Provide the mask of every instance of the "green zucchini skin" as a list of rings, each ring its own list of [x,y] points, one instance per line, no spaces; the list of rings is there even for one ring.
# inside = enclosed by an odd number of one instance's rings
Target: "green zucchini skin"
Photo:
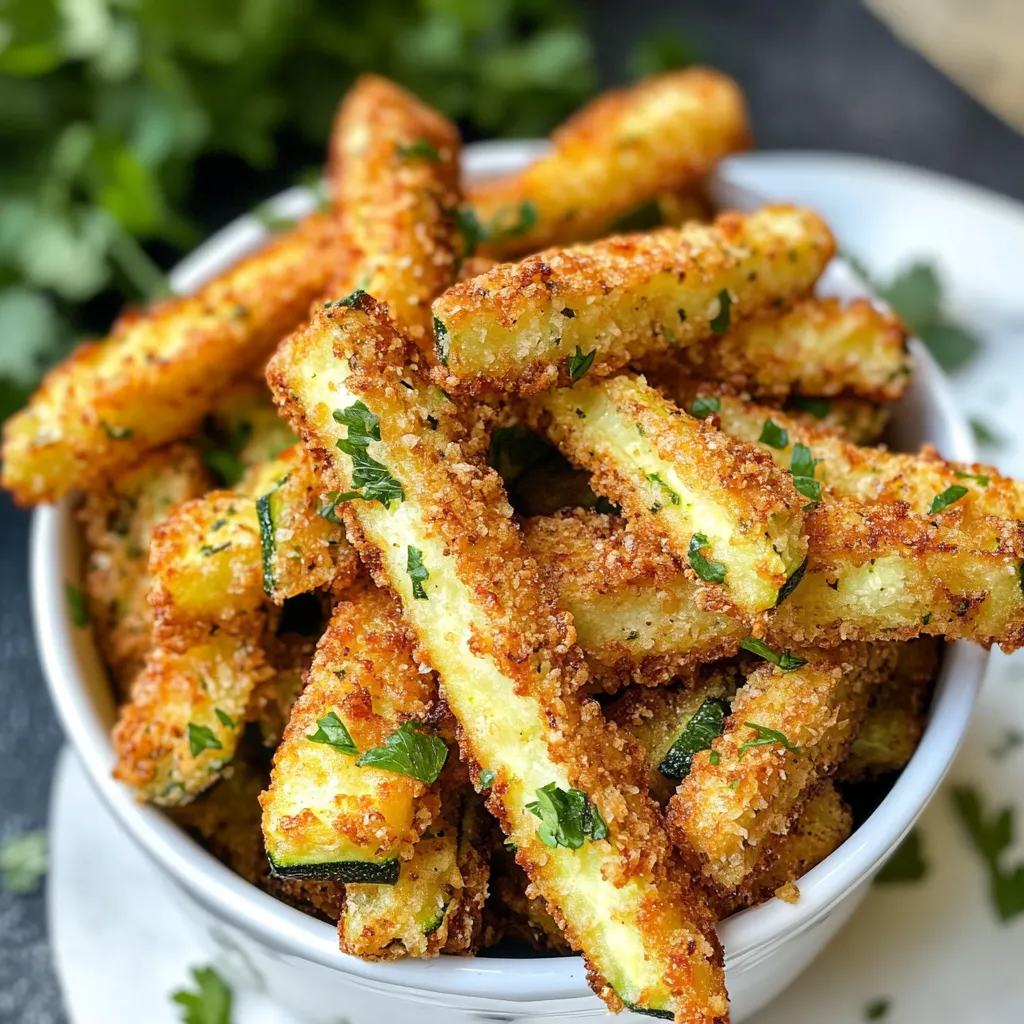
[[[259,497],[256,502],[256,508],[260,534],[262,558],[263,590],[268,596],[273,594],[276,585],[275,574],[276,541],[275,530],[270,504],[273,491]]]
[[[332,881],[346,883],[366,883],[392,886],[396,885],[400,876],[400,861],[396,858],[377,862],[371,861],[352,861],[309,863],[300,863],[281,865],[274,862],[273,858],[268,858],[273,874],[280,879],[291,880]]]
[[[672,1011],[668,1010],[652,1008],[648,1008],[635,1004],[624,1002],[624,1006],[630,1011],[639,1015],[660,1019],[673,1020],[675,1015]]]

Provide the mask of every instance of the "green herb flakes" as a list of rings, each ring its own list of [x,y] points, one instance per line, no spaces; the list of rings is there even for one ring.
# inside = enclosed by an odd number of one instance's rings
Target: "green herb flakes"
[[[65,594],[72,623],[77,628],[87,628],[90,623],[90,615],[88,603],[85,593],[81,588],[70,582],[65,582]]]
[[[692,415],[699,419],[703,419],[712,413],[720,412],[721,404],[720,398],[716,396],[698,396],[693,403],[690,410]]]
[[[313,733],[307,735],[307,739],[311,742],[328,745],[347,755],[354,756],[360,754],[346,726],[334,711],[330,711],[324,716],[317,720],[317,730]]]
[[[189,722],[187,726],[187,731],[190,753],[193,758],[197,757],[206,750],[222,750],[224,746],[210,727]]]
[[[755,732],[755,738],[744,742],[738,749],[738,756],[742,757],[748,749],[778,744],[790,752],[798,753],[800,748],[793,744],[784,733],[753,722],[743,722],[744,726],[751,729]]]
[[[232,990],[216,970],[211,967],[192,968],[192,974],[195,984],[195,991],[179,990],[172,994],[172,1000],[184,1008],[181,1024],[232,1024]]]
[[[723,583],[726,575],[726,568],[724,564],[710,560],[702,554],[702,549],[709,547],[709,541],[705,535],[698,533],[691,538],[688,550],[688,559],[689,563],[699,578],[707,582]]]
[[[596,354],[596,348],[585,354],[582,351],[579,345],[577,345],[574,353],[569,356],[567,363],[567,372],[570,380],[574,383],[581,379],[591,367],[594,361]]]
[[[422,585],[429,577],[429,573],[422,561],[422,551],[410,545],[407,550],[407,572],[411,580],[414,599],[426,600],[428,597]]]
[[[578,850],[588,838],[595,841],[607,838],[608,828],[598,809],[591,804],[585,792],[572,788],[567,791],[559,788],[556,783],[552,782],[536,790],[537,800],[527,804],[525,808],[542,820],[537,829],[537,835],[546,846],[553,848],[560,846]]]
[[[732,299],[728,289],[722,289],[718,294],[718,312],[710,321],[710,329],[717,335],[724,335],[730,327]]]
[[[759,442],[780,450],[786,448],[789,442],[787,429],[781,427],[770,418],[765,421],[759,438]]]
[[[386,738],[383,745],[367,750],[356,763],[361,767],[370,766],[404,775],[428,784],[435,782],[445,763],[448,753],[447,746],[441,738],[424,730],[423,724],[414,720],[401,723],[398,729]]]
[[[924,878],[928,870],[928,865],[923,856],[920,835],[916,828],[910,831],[875,877],[876,884],[896,884],[919,881]]]
[[[784,672],[793,671],[800,668],[806,664],[806,660],[793,655],[790,648],[781,653],[775,650],[762,640],[752,637],[748,637],[741,640],[740,647],[747,651],[763,658]]]
[[[814,509],[820,502],[821,498],[820,483],[814,479],[816,467],[822,460],[813,458],[808,447],[800,443],[795,443],[792,449],[790,469],[795,489],[805,497],[810,499],[809,505],[803,506],[804,510]]]
[[[409,161],[418,160],[435,163],[440,161],[440,154],[437,148],[425,138],[420,138],[406,145],[396,144],[396,151],[400,159]]]
[[[952,485],[945,490],[934,497],[929,511],[931,515],[941,512],[958,501],[968,493],[968,488],[961,485]]]
[[[496,778],[496,773],[488,768],[479,773],[478,782],[480,792],[483,792],[491,788]]]
[[[387,467],[368,454],[367,447],[372,442],[381,440],[378,417],[370,411],[363,402],[359,401],[345,409],[333,411],[335,421],[348,427],[348,437],[337,440],[336,447],[351,458],[353,463],[352,480],[353,491],[338,495],[334,503],[357,499],[376,501],[387,507],[405,500],[405,495],[401,483],[393,477]]]

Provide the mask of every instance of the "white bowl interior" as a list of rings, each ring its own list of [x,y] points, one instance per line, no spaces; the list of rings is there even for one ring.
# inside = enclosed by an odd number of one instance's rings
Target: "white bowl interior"
[[[415,990],[512,1000],[567,999],[590,994],[579,957],[514,959],[441,957],[432,961],[408,960],[385,964],[369,963],[339,952],[334,928],[280,902],[240,879],[153,807],[137,804],[129,790],[111,778],[115,758],[109,735],[115,714],[110,685],[89,631],[73,627],[65,598],[65,583],[79,581],[81,546],[68,502],[36,511],[32,539],[31,579],[35,629],[49,687],[64,728],[99,793],[132,838],[178,882],[213,913],[249,933],[269,947],[379,984],[407,986]],[[878,808],[844,845],[800,880],[800,901],[792,906],[776,899],[728,919],[719,926],[729,968],[762,956],[815,924],[846,894],[876,871],[909,830],[944,775],[962,738],[983,673],[987,653],[967,643],[949,645],[932,704],[928,728],[914,757]],[[907,450],[929,441],[948,457],[969,461],[974,455],[972,439],[941,373],[922,345],[911,343],[917,371],[910,391],[894,413],[894,440]],[[247,216],[234,221],[184,260],[170,277],[177,292],[188,292],[259,244],[267,233],[255,218]],[[466,172],[473,178],[516,170],[543,149],[543,142],[480,143],[466,148]],[[865,291],[844,265],[836,263],[822,281],[821,291],[850,298]],[[313,195],[297,187],[279,195],[270,205],[282,216],[299,216],[312,208]]]

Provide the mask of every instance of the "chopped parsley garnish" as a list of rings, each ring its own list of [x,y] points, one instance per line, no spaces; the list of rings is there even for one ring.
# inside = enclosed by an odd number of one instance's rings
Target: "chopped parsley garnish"
[[[927,872],[928,866],[922,855],[920,835],[916,828],[910,831],[875,877],[876,884],[895,884],[921,881]]]
[[[265,594],[272,596],[276,586],[276,567],[275,562],[277,546],[276,533],[271,502],[273,495],[287,482],[287,474],[268,492],[260,496],[256,502],[256,511],[261,543],[262,583]]]
[[[1006,444],[1006,440],[982,420],[976,417],[970,417],[969,423],[973,436],[978,443],[989,447],[996,448],[1004,447]]]
[[[761,640],[753,637],[748,637],[741,640],[740,647],[745,650],[761,657],[785,672],[793,671],[800,668],[806,664],[806,660],[793,655],[789,648],[780,653]]]
[[[462,243],[462,255],[459,264],[466,258],[473,255],[481,243],[486,240],[488,236],[486,230],[470,207],[457,207],[451,211],[460,234]]]
[[[792,450],[790,470],[796,490],[811,501],[802,509],[807,510],[815,508],[820,502],[821,498],[820,483],[814,479],[816,467],[822,460],[812,458],[810,448],[800,443],[795,443]]]
[[[882,998],[872,1001],[865,1009],[865,1019],[869,1021],[875,1021],[884,1019],[888,1014],[891,1007],[891,1001],[886,998]]]
[[[196,986],[195,991],[181,990],[174,992],[171,999],[185,1008],[182,1024],[231,1024],[231,1017],[233,995],[231,989],[217,971],[210,967],[192,968],[192,975]]]
[[[831,410],[831,402],[823,398],[807,397],[794,395],[789,398],[786,404],[787,407],[808,413],[819,420],[824,420],[829,414]]]
[[[420,721],[410,720],[401,723],[398,729],[386,738],[383,745],[369,749],[356,762],[359,767],[370,766],[404,775],[429,784],[435,782],[445,763],[449,750],[441,738],[431,733],[423,731],[424,727]]]
[[[699,578],[707,582],[721,583],[725,580],[726,568],[724,564],[710,560],[702,554],[702,549],[709,546],[708,538],[704,534],[697,533],[692,536],[688,550],[688,559],[689,563]]]
[[[369,294],[362,288],[358,288],[346,296],[340,299],[324,303],[324,308],[338,307],[361,308],[363,299]]]
[[[717,296],[719,307],[718,312],[711,320],[709,325],[713,333],[720,335],[725,334],[729,328],[731,317],[731,308],[732,300],[728,289],[722,289]]]
[[[729,712],[729,702],[719,698],[706,698],[674,741],[658,767],[658,771],[667,778],[680,781],[689,774],[693,758],[698,752],[710,748],[714,739],[722,734],[724,721]]]
[[[755,738],[744,742],[738,749],[738,756],[742,757],[748,749],[778,744],[790,752],[799,753],[799,747],[793,744],[785,734],[777,730],[752,722],[743,722],[744,726],[751,729],[755,732]]]
[[[217,546],[212,546],[208,544],[201,545],[198,552],[205,557],[208,557],[226,550],[231,547],[231,541],[227,541]]]
[[[65,582],[65,593],[73,626],[80,628],[87,628],[90,623],[90,613],[86,596],[82,589],[69,582]]]
[[[435,339],[435,349],[438,359],[442,366],[447,367],[450,349],[450,337],[446,325],[435,315],[433,318],[433,327]]]
[[[765,421],[758,441],[780,450],[786,448],[789,442],[787,429],[781,427],[770,418]]]
[[[952,485],[934,497],[930,509],[930,514],[934,514],[942,511],[958,501],[968,493],[968,488],[961,485]]]
[[[235,721],[225,712],[219,708],[215,708],[214,711],[219,722],[226,728],[231,729],[235,729]]]
[[[341,502],[342,496],[341,492],[331,491],[326,494],[323,503],[317,508],[317,515],[332,523],[339,525],[344,525],[343,521],[337,511],[337,507]]]
[[[422,585],[429,577],[429,573],[422,561],[422,550],[410,545],[407,550],[407,571],[412,583],[412,591],[415,599],[429,599]]]
[[[720,754],[716,751],[712,750],[709,755],[709,763],[712,765],[718,765],[721,759]]]
[[[206,750],[219,750],[223,749],[222,743],[208,726],[199,725],[190,721],[187,726],[187,732],[190,750],[192,757],[196,757]]]
[[[705,418],[712,413],[719,412],[721,407],[721,402],[719,397],[715,396],[698,396],[693,403],[691,407],[691,414],[695,417],[701,419]]]
[[[972,787],[956,786],[951,792],[957,815],[985,865],[989,878],[989,891],[994,908],[1000,920],[1006,922],[1024,913],[1024,862],[1009,867],[1003,867],[1004,856],[1014,844],[1014,808],[1008,806],[990,814],[986,812],[980,796]]]
[[[527,804],[525,808],[542,820],[537,829],[537,835],[546,846],[553,848],[560,846],[572,849],[579,849],[586,839],[601,840],[608,836],[608,828],[598,809],[590,803],[587,793],[574,788],[562,790],[553,782],[536,789],[537,800]]]
[[[424,160],[428,162],[439,162],[440,154],[437,148],[424,137],[406,145],[396,143],[396,151],[400,159],[407,160]]]
[[[46,831],[38,829],[7,836],[0,843],[0,890],[13,895],[30,895],[38,891],[48,866],[48,844]]]
[[[781,605],[794,591],[804,577],[808,563],[808,559],[806,556],[798,567],[792,572],[778,592],[775,608]]]
[[[535,204],[529,200],[516,204],[499,207],[484,229],[484,240],[498,242],[522,236],[531,230],[537,224],[538,214]]]
[[[658,485],[662,491],[664,495],[672,505],[681,505],[681,497],[665,483],[658,472],[647,475],[648,481]],[[662,507],[659,502],[651,510],[656,511]]]
[[[991,481],[990,475],[984,474],[973,474],[960,471],[954,469],[954,475],[961,479],[972,480],[982,487],[988,487]]]
[[[100,424],[107,438],[114,440],[125,440],[129,439],[133,436],[134,432],[133,428],[109,425],[105,420],[100,420]]]
[[[479,790],[482,792],[490,788],[493,784],[497,774],[492,770],[486,769],[479,773],[478,784],[479,782]]]
[[[354,742],[347,728],[334,711],[330,711],[324,716],[317,720],[317,730],[311,734],[307,734],[307,739],[311,742],[328,745],[347,755],[358,755],[359,751]]]
[[[367,449],[370,442],[381,440],[378,417],[361,401],[357,401],[344,410],[334,410],[333,416],[337,423],[348,426],[348,437],[337,440],[336,447],[351,457],[353,465],[352,478],[353,491],[338,495],[335,504],[349,500],[360,499],[367,501],[377,501],[386,507],[406,499],[401,483],[393,477],[387,467],[369,455]]]
[[[585,354],[582,351],[581,347],[577,345],[574,353],[569,356],[567,363],[567,370],[570,380],[575,383],[584,376],[593,364],[596,354],[596,348]]]

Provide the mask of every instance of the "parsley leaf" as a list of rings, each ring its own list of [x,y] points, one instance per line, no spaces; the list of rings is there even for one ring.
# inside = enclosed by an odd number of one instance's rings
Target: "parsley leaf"
[[[86,595],[81,588],[69,582],[65,582],[65,594],[73,625],[78,628],[87,628],[90,623],[90,613]]]
[[[48,866],[48,843],[46,831],[39,829],[7,836],[0,843],[0,890],[13,895],[30,895],[38,891]]]
[[[974,474],[963,472],[958,470],[954,470],[954,475],[959,478],[976,481],[982,488],[989,486],[991,479],[989,475],[985,474]]]
[[[324,496],[324,500],[317,509],[317,515],[324,519],[337,525],[343,526],[344,522],[337,510],[338,505],[350,500],[361,497],[355,492],[346,492],[330,491]]]
[[[196,987],[195,991],[181,990],[174,992],[171,999],[186,1009],[182,1017],[182,1024],[231,1024],[232,990],[216,970],[211,967],[192,968],[192,974]]]
[[[752,637],[746,637],[740,643],[741,648],[761,657],[785,672],[793,671],[803,666],[808,662],[804,659],[793,655],[789,648],[782,653],[777,652],[762,640]]]
[[[560,846],[572,849],[579,849],[587,838],[594,840],[606,839],[609,830],[598,809],[591,804],[586,793],[574,788],[562,790],[553,782],[536,789],[537,800],[527,804],[525,808],[542,820],[537,829],[537,835],[546,846],[553,848]]]
[[[952,485],[945,490],[934,497],[930,509],[930,514],[934,514],[942,511],[958,501],[968,493],[968,488],[961,485]]]
[[[415,599],[429,599],[422,585],[429,577],[429,573],[422,561],[422,551],[410,545],[407,550],[407,571],[412,583],[412,591]]]
[[[670,504],[675,505],[681,505],[681,500],[680,495],[670,488],[661,477],[660,473],[655,472],[647,475],[648,481],[657,485]],[[662,507],[662,503],[656,503],[651,509],[652,512],[656,512]]]
[[[187,733],[190,751],[193,758],[197,757],[206,750],[221,750],[224,746],[210,727],[189,722],[187,728]]]
[[[972,787],[956,786],[951,792],[957,815],[984,863],[989,876],[990,897],[999,919],[1006,922],[1024,913],[1024,862],[1007,869],[1002,866],[1003,856],[1014,843],[1013,807],[1006,807],[989,816],[986,812],[979,795]]]
[[[479,790],[481,792],[491,788],[496,777],[496,773],[492,770],[486,769],[481,771],[478,778]]]
[[[322,744],[331,746],[345,754],[353,756],[358,755],[359,751],[354,742],[346,726],[334,711],[330,711],[324,716],[317,720],[317,730],[306,737],[310,742]]]
[[[658,771],[667,778],[675,780],[682,780],[689,774],[694,756],[700,751],[710,748],[714,739],[722,734],[724,721],[729,712],[729,702],[719,698],[706,698],[686,724],[683,730],[676,738],[658,767]]]
[[[396,143],[396,151],[400,159],[407,160],[423,160],[429,162],[440,162],[440,154],[436,147],[425,138],[420,138],[406,145]]]
[[[214,708],[215,715],[222,725],[226,728],[231,729],[235,729],[235,721],[225,712],[219,708]]]
[[[114,440],[126,440],[132,438],[134,431],[131,427],[115,426],[109,424],[104,420],[100,420],[100,424],[107,438]]]
[[[217,546],[213,546],[208,544],[201,545],[198,552],[206,558],[219,553],[230,548],[232,542],[229,540]]]
[[[820,483],[814,479],[816,467],[822,460],[813,459],[809,448],[801,443],[795,443],[792,449],[790,469],[795,489],[805,497],[810,498],[810,503],[804,507],[804,511],[815,508],[820,502],[821,498]]]
[[[976,417],[970,417],[969,423],[973,436],[978,443],[993,448],[999,448],[1004,447],[1007,443],[1005,439],[982,420]]]
[[[758,441],[780,450],[786,448],[789,442],[787,429],[781,427],[770,418],[765,421]]]
[[[697,418],[701,419],[705,418],[712,413],[720,411],[721,403],[720,398],[716,396],[698,396],[693,403],[690,410],[692,415]]]
[[[271,503],[273,497],[288,480],[289,475],[284,475],[271,490],[256,499],[256,512],[261,544],[262,582],[264,591],[268,596],[272,596],[276,587],[277,530],[275,525]]]
[[[581,347],[577,345],[574,353],[569,356],[567,363],[567,370],[570,380],[575,383],[584,376],[593,364],[596,354],[596,348],[585,354],[582,351]]]
[[[688,550],[688,561],[700,579],[708,582],[723,583],[725,578],[726,568],[724,564],[710,560],[702,554],[702,549],[709,546],[709,541],[705,535],[698,533],[691,538]]]
[[[785,734],[774,729],[752,722],[743,722],[744,726],[751,729],[755,732],[755,739],[746,741],[738,748],[738,756],[742,757],[747,750],[763,746],[769,746],[775,744],[780,745],[790,752],[799,753],[799,747],[793,744]]]
[[[357,401],[346,409],[334,410],[333,416],[337,423],[348,426],[348,437],[337,440],[336,447],[351,457],[353,465],[352,478],[353,491],[338,496],[334,501],[335,506],[342,501],[357,498],[368,501],[377,501],[386,507],[406,499],[401,483],[393,477],[387,467],[368,454],[367,447],[373,441],[381,441],[378,417],[369,410],[363,402]]]
[[[865,1009],[865,1019],[869,1021],[881,1020],[887,1016],[891,1007],[891,1001],[886,998],[879,998],[871,1002]]]
[[[785,407],[808,413],[819,420],[824,420],[829,414],[831,410],[831,404],[829,400],[823,398],[809,397],[794,395],[787,400]]]
[[[386,738],[383,746],[368,749],[356,762],[359,767],[371,766],[401,774],[431,785],[437,779],[445,763],[448,753],[447,746],[441,738],[425,731],[422,723],[412,720],[402,722],[398,729]]]
[[[922,854],[920,834],[915,827],[910,831],[875,877],[875,884],[895,884],[920,881],[927,873],[928,865]]]
[[[718,294],[717,298],[719,305],[718,312],[711,320],[709,325],[712,332],[718,335],[724,335],[728,330],[730,325],[731,315],[731,307],[732,301],[730,293],[727,289],[722,289]]]
[[[537,224],[538,212],[533,201],[524,201],[520,203],[499,207],[485,228],[485,241],[499,242],[519,237],[529,232]]]
[[[348,440],[353,446],[366,447],[371,441],[381,441],[381,435],[379,425],[379,417],[372,413],[362,401],[358,401],[344,410],[334,409],[333,418],[337,423],[348,427]]]

